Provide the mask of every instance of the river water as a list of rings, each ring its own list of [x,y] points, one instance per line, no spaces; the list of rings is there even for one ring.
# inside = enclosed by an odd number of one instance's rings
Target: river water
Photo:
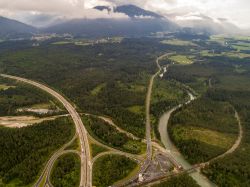
[[[185,170],[192,168],[192,165],[188,163],[178,150],[170,139],[170,138],[167,131],[168,122],[170,117],[173,112],[182,106],[183,105],[180,105],[168,111],[162,115],[159,121],[159,124],[158,129],[160,133],[161,139],[161,141],[164,145],[167,151]],[[189,174],[200,186],[205,187],[214,187],[217,186],[210,181],[202,174],[198,171],[192,172],[194,173]],[[190,93],[188,93],[190,98],[190,99],[186,104],[190,103],[191,101],[195,99],[195,97]]]

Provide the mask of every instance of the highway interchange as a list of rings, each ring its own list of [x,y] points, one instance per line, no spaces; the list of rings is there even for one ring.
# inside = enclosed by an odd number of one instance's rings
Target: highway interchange
[[[7,78],[12,79],[26,83],[32,85],[41,89],[50,94],[60,101],[64,106],[67,110],[72,118],[76,127],[77,132],[80,142],[81,151],[80,155],[81,161],[81,170],[80,187],[92,187],[92,168],[90,150],[89,143],[86,130],[79,115],[69,101],[68,101],[61,95],[52,89],[40,83],[34,81],[19,77],[9,75],[1,74],[1,76]]]
[[[166,66],[164,72],[162,67],[160,66],[159,61],[171,54],[164,54],[156,59],[156,63],[158,70],[150,79],[146,100],[146,140],[141,140],[147,144],[147,150],[146,155],[135,155],[123,152],[110,147],[99,142],[90,136],[84,126],[80,116],[70,102],[68,101],[61,95],[54,90],[45,85],[28,79],[4,74],[0,74],[0,76],[30,84],[45,91],[53,96],[61,102],[69,113],[73,120],[76,128],[76,134],[72,140],[54,153],[47,163],[41,175],[35,184],[34,187],[47,186],[52,186],[50,179],[50,174],[54,163],[61,155],[69,153],[79,154],[81,161],[81,170],[80,187],[92,187],[92,167],[95,161],[102,156],[110,154],[116,154],[125,156],[134,160],[139,164],[141,169],[137,172],[135,176],[128,180],[116,186],[138,186],[138,178],[139,174],[144,174],[148,172],[148,168],[152,167],[152,163],[156,163],[153,157],[153,149],[163,155],[173,163],[177,169],[184,168],[184,171],[179,171],[178,173],[193,171],[193,169],[198,169],[209,163],[210,161],[199,165],[186,167],[186,162],[179,161],[176,155],[179,154],[178,150],[169,148],[166,144],[166,140],[162,140],[167,150],[155,142],[152,142],[151,135],[150,112],[150,105],[153,85],[154,83],[154,79],[162,73],[166,73],[168,66]],[[239,136],[232,148],[222,155],[212,160],[223,157],[228,154],[233,152],[240,144],[242,137],[242,127],[238,113],[235,110],[235,116],[239,125]],[[89,140],[108,149],[108,152],[101,153],[92,159],[90,153],[90,147]],[[77,136],[80,141],[80,151],[72,150],[65,150],[75,139]],[[154,180],[165,179],[171,175],[164,173],[165,175],[154,176],[143,182],[148,183],[156,181]],[[125,131],[114,124],[111,119],[101,116],[96,116],[114,126],[119,131],[124,133]],[[179,105],[167,112],[165,122],[167,123],[170,116],[174,111],[183,105]],[[188,104],[196,98],[188,91],[190,99],[186,104]],[[130,138],[137,139],[133,134],[126,133]],[[209,182],[204,186],[213,186],[215,185]],[[164,132],[163,127],[159,127],[161,132]],[[197,176],[193,175],[195,180],[196,180]],[[158,156],[154,152],[154,157]],[[197,175],[197,170],[195,170],[196,175]],[[200,184],[200,181],[196,181]]]

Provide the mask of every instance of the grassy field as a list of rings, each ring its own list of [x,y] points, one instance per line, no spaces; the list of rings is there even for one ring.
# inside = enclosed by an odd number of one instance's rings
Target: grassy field
[[[101,83],[103,84],[100,84],[94,88],[91,92],[91,95],[95,96],[99,94],[101,91],[106,85],[106,83]]]
[[[140,114],[142,114],[144,111],[144,106],[135,105],[135,106],[128,107],[128,110],[133,113]]]
[[[168,58],[176,63],[184,65],[192,64],[193,62],[190,57],[183,55],[173,55],[175,56],[171,56]]]
[[[243,53],[239,51],[235,52],[237,51],[225,52],[221,52],[220,54],[218,53],[213,53],[213,51],[209,50],[211,51],[207,50],[203,50],[200,52],[201,56],[206,57],[221,57],[219,56],[223,57],[238,58],[249,58],[250,56],[250,54],[244,53]]]
[[[6,90],[10,88],[15,88],[15,86],[11,86],[3,84],[0,84],[0,90]]]
[[[169,130],[171,139],[175,142],[177,146],[183,154],[192,164],[197,163],[203,162],[215,157],[225,152],[232,146],[236,139],[238,135],[238,127],[237,122],[234,116],[234,112],[230,104],[221,102],[216,102],[206,98],[202,98],[195,101],[189,105],[184,107],[178,111],[174,113],[170,119],[170,123]]]
[[[217,146],[225,150],[229,149],[233,144],[235,142],[236,136],[233,134],[222,133],[217,131],[211,130],[204,128],[188,126],[189,127],[184,127],[180,125],[178,125],[174,127],[173,132],[173,136],[176,136],[176,140],[179,141],[178,138],[180,138],[184,141],[193,140],[199,141],[203,143],[208,144],[215,146]]]
[[[93,158],[99,154],[100,153],[108,151],[107,149],[103,147],[93,143],[91,145],[91,152],[92,158]]]
[[[174,39],[170,40],[164,40],[160,42],[163,44],[165,44],[177,46],[196,46],[196,44],[195,44],[190,41],[181,40],[177,39]]]
[[[238,42],[234,45],[231,46],[236,49],[238,50],[236,51],[241,51],[244,50],[242,51],[246,50],[250,50],[250,43],[240,42]]]
[[[52,45],[59,45],[72,44],[72,42],[70,41],[60,41],[52,43]]]

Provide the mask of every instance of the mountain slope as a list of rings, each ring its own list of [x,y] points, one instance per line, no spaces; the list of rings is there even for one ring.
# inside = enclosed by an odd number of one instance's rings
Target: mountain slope
[[[36,29],[33,27],[20,22],[3,17],[0,16],[0,37],[8,38],[17,37],[25,37],[30,35],[35,32],[36,32]]]
[[[152,33],[169,30],[170,31],[175,29],[175,25],[167,21],[158,19],[159,20],[151,19],[123,19],[119,20],[115,19],[98,19],[92,20],[80,19],[76,19],[67,22],[50,27],[44,30],[46,32],[63,34],[61,33],[70,33],[74,35],[81,36],[97,37],[110,36],[143,36],[148,35]]]
[[[151,33],[167,31],[173,31],[177,29],[177,25],[157,14],[140,8],[133,5],[125,5],[114,8],[105,6],[98,6],[94,8],[101,11],[106,10],[109,12],[113,11],[116,12],[123,13],[129,16],[131,18],[123,19],[76,19],[72,20],[59,24],[55,25],[44,30],[45,32],[64,33],[70,33],[74,35],[81,36],[99,37],[106,36],[143,36],[151,34]]]

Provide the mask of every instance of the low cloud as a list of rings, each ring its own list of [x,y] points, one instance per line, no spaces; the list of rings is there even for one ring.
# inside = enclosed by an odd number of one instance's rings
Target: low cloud
[[[170,16],[174,20],[184,16],[185,15],[193,12],[197,12],[200,14],[205,15],[213,19],[223,18],[236,25],[241,28],[250,28],[250,23],[248,18],[250,6],[250,0],[228,0],[224,1],[212,0],[107,0],[107,2],[117,5],[126,3],[127,4],[129,3],[137,5],[149,10],[158,12],[166,16]]]
[[[0,0],[0,15],[10,18],[16,19],[25,23],[33,25],[40,27],[42,26],[46,26],[56,21],[63,20],[73,19],[77,18],[94,19],[102,18],[113,19],[128,19],[127,15],[120,13],[108,12],[107,10],[99,11],[91,8],[85,5],[88,5],[88,1],[80,0],[50,0],[49,2],[44,0],[17,0],[19,1]],[[100,1],[102,3],[106,3],[101,1]]]
[[[107,5],[116,6],[126,4],[133,4],[149,10],[157,12],[169,17],[174,20],[183,19],[200,19],[197,17],[184,17],[188,14],[195,12],[216,19],[222,18],[242,28],[250,28],[250,23],[248,18],[250,5],[250,0],[228,0],[224,1],[212,0],[145,0],[49,0],[51,1],[43,0],[0,0],[0,15],[28,22],[33,22],[26,18],[29,16],[40,17],[36,15],[42,16],[53,15],[53,17],[68,18],[66,19],[77,18],[86,18],[90,19],[99,18],[126,18],[126,16],[121,14],[102,12],[90,9],[93,7],[99,5]]]

